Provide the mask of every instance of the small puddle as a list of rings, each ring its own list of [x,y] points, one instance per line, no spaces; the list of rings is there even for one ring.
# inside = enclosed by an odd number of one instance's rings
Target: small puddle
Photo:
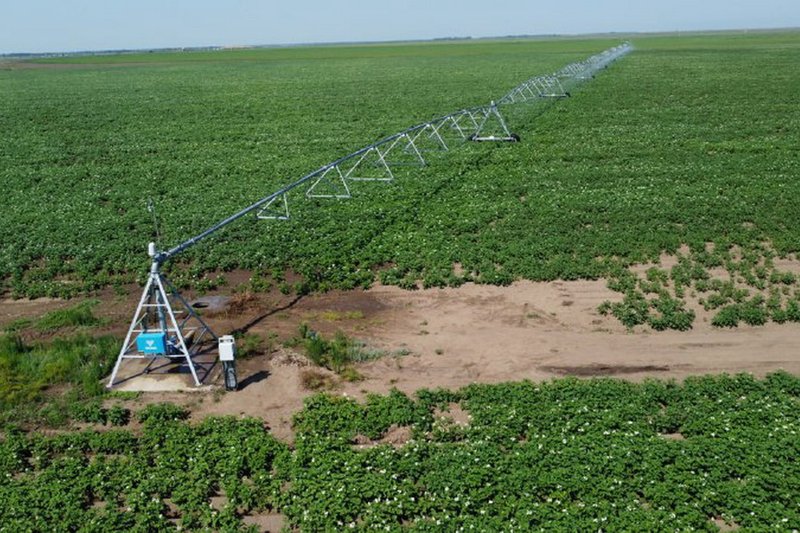
[[[221,312],[225,310],[231,298],[229,296],[217,295],[210,296],[205,296],[192,301],[190,305],[193,309],[206,310],[213,312]]]

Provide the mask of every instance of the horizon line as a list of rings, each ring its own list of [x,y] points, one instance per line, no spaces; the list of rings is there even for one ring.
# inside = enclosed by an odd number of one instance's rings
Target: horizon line
[[[422,39],[402,39],[351,41],[323,41],[288,43],[250,44],[213,44],[201,45],[130,48],[37,52],[8,52],[0,53],[1,59],[63,57],[93,55],[116,55],[142,53],[210,51],[279,48],[367,45],[441,42],[485,40],[538,39],[568,39],[610,36],[650,36],[683,34],[690,35],[717,33],[731,33],[800,31],[800,27],[790,26],[788,27],[763,27],[689,30],[645,31],[613,31],[582,33],[517,34],[476,37],[472,36],[447,36]]]

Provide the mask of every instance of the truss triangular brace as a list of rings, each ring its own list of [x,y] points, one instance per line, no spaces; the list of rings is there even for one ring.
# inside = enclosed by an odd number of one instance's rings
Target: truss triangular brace
[[[409,133],[404,133],[382,146],[386,146],[383,152],[383,158],[387,165],[392,166],[425,166],[426,162],[420,151],[415,144],[412,137]]]
[[[217,361],[213,353],[218,338],[209,327],[197,314],[160,272],[158,262],[154,262],[135,314],[128,331],[107,385],[109,389],[118,382],[117,377],[124,360],[129,359],[146,361],[146,366],[124,380],[157,371],[168,366],[174,368],[175,364],[187,366],[196,386],[200,386],[210,373]],[[199,356],[204,356],[204,361],[197,360]]]
[[[499,111],[495,102],[491,102],[490,106],[482,109],[483,117],[475,133],[469,139],[473,141],[482,142],[490,141],[501,142],[519,142],[520,139],[518,135],[510,132],[505,121]]]
[[[553,76],[541,76],[532,80],[531,84],[535,87],[538,92],[538,97],[543,98],[566,98],[571,96],[570,93],[565,90],[557,77]]]
[[[482,118],[482,114],[479,115],[475,109],[466,109],[456,114],[450,116],[452,127],[464,140],[469,140],[474,133],[478,131],[479,127],[478,116]]]
[[[436,134],[446,146],[446,142],[463,142],[469,135],[466,131],[475,131],[477,128],[477,124],[472,116],[467,112],[462,112],[457,114],[449,115],[438,121],[430,123]]]
[[[258,219],[271,220],[289,220],[290,217],[288,205],[288,200],[286,194],[282,194],[272,198],[257,212],[256,216]]]
[[[439,130],[433,123],[428,123],[418,130],[412,138],[413,142],[420,152],[448,151],[449,149],[446,143],[440,134]]]
[[[345,179],[353,181],[392,181],[394,176],[379,146],[373,145],[366,149],[359,155],[355,156],[356,161],[348,170],[345,174]]]
[[[346,199],[351,198],[350,190],[342,172],[337,164],[328,168],[323,172],[319,176],[312,184],[306,192],[306,197],[311,198],[325,198]]]

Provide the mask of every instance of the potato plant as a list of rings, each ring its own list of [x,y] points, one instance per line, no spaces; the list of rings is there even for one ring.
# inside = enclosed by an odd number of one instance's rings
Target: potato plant
[[[121,531],[244,530],[247,515],[282,513],[287,527],[307,531],[353,529],[361,531],[528,530],[716,530],[720,523],[753,531],[800,529],[800,470],[795,459],[800,451],[800,379],[780,371],[759,381],[748,375],[694,377],[682,383],[651,381],[638,384],[612,379],[559,379],[544,383],[525,382],[469,386],[457,391],[421,390],[412,398],[400,392],[368,396],[363,403],[338,395],[320,394],[309,398],[294,419],[295,441],[291,447],[274,439],[259,420],[224,417],[195,422],[184,420],[187,412],[174,406],[158,405],[139,413],[141,431],[117,429],[44,435],[10,430],[0,440],[0,526],[10,531],[41,530]],[[450,419],[454,404],[469,414],[467,422]]]
[[[246,220],[182,255],[168,273],[178,285],[213,289],[220,273],[237,268],[250,269],[288,292],[368,286],[376,279],[410,288],[479,283],[507,284],[516,279],[546,280],[611,277],[616,266],[650,261],[685,244],[699,250],[707,243],[751,249],[767,241],[780,256],[800,250],[797,225],[789,223],[798,211],[798,119],[793,102],[800,75],[797,34],[775,32],[763,34],[636,38],[636,51],[561,101],[507,108],[509,122],[524,140],[513,145],[473,144],[430,156],[430,166],[398,168],[393,184],[353,183],[354,199],[338,202],[290,197],[293,219],[286,223]],[[612,39],[387,45],[67,59],[65,68],[0,70],[0,176],[5,186],[0,219],[0,277],[5,291],[17,296],[66,296],[142,279],[147,271],[146,244],[156,237],[148,202],[156,204],[162,248],[181,242],[280,186],[378,138],[437,115],[491,100],[530,76],[548,72],[617,43]],[[676,321],[658,319],[657,327],[685,326],[689,318],[678,311]],[[281,279],[287,270],[301,275],[294,287]],[[771,282],[754,271],[747,282],[757,286]],[[668,315],[680,302],[661,302]]]

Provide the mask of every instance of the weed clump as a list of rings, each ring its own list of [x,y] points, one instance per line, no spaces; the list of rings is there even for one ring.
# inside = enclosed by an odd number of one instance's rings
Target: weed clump
[[[50,312],[41,317],[35,324],[36,329],[43,331],[53,331],[67,327],[94,326],[101,324],[103,321],[94,315],[93,308],[99,303],[95,300],[88,300],[71,307]]]

